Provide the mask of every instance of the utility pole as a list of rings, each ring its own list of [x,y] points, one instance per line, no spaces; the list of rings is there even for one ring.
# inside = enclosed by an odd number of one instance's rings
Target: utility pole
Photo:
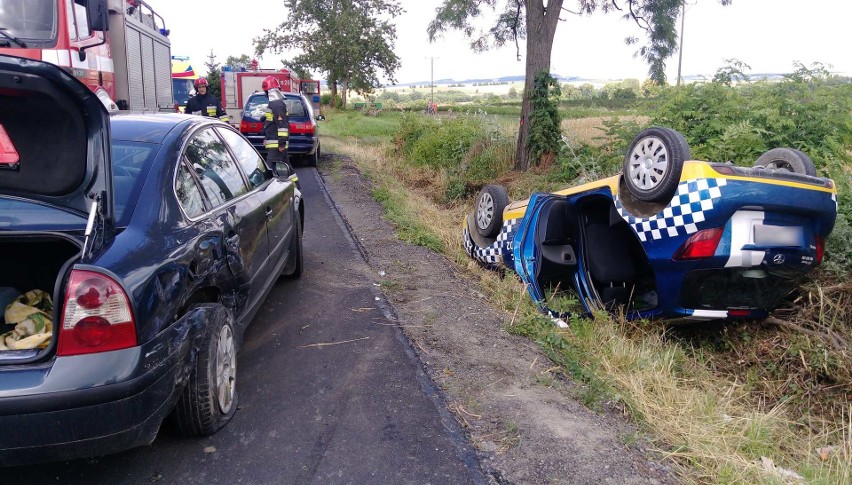
[[[683,48],[684,29],[685,19],[685,13],[687,5],[685,0],[682,2],[681,23],[680,34],[679,53],[677,81],[676,85],[680,86],[682,82],[681,68],[682,64]]]
[[[434,104],[434,60],[440,57],[429,56],[428,59],[430,59],[430,87],[431,91],[429,107],[426,108],[428,112]]]

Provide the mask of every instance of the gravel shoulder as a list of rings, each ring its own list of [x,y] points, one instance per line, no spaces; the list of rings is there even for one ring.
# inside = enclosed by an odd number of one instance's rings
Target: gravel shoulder
[[[393,226],[383,218],[384,210],[370,195],[371,185],[349,157],[327,154],[321,159],[318,170],[331,198],[351,231],[369,265],[375,284],[380,285],[410,345],[443,395],[444,404],[455,417],[475,448],[483,471],[496,483],[601,483],[640,484],[677,483],[676,477],[644,449],[641,434],[616,408],[599,413],[590,410],[571,396],[575,384],[552,373],[552,363],[534,342],[507,333],[504,328],[512,316],[496,310],[484,298],[476,283],[467,278],[448,259],[425,248],[402,242],[395,237]]]

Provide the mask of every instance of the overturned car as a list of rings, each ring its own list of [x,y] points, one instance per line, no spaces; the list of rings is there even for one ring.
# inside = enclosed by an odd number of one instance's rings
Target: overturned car
[[[763,154],[751,168],[692,160],[688,143],[678,131],[654,126],[637,134],[626,152],[622,174],[553,193],[535,193],[527,200],[509,203],[505,188],[495,185],[484,186],[477,197],[475,210],[465,219],[464,242],[469,256],[488,268],[510,267],[520,276],[538,307],[564,326],[564,315],[548,307],[548,294],[572,287],[585,314],[598,310],[623,311],[628,319],[651,318],[680,319],[765,318],[823,259],[825,240],[834,226],[837,210],[837,194],[833,180],[818,177],[812,160],[799,150],[778,147]]]

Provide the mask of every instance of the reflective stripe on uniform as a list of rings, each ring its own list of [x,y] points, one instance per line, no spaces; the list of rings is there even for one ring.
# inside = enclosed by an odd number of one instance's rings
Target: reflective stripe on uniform
[[[217,111],[215,106],[207,106],[206,109],[209,116],[215,116]]]
[[[265,148],[278,148],[279,144],[277,140],[265,140],[264,145]]]
[[[273,121],[273,115],[271,111],[267,111],[265,114],[265,117],[266,121]]]
[[[229,122],[230,120],[229,116],[225,115],[219,117],[219,119],[224,122]]]
[[[279,137],[281,137],[285,138],[289,136],[289,132],[287,128],[279,128],[277,132]]]

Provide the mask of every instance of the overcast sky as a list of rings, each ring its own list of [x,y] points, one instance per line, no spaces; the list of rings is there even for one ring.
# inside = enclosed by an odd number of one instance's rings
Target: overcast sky
[[[749,64],[754,72],[790,72],[794,61],[812,62],[817,61],[833,65],[833,71],[852,75],[852,37],[849,33],[852,16],[852,2],[845,0],[734,0],[732,5],[723,8],[717,0],[688,0],[684,42],[683,75],[711,75],[728,58],[737,58]],[[146,0],[163,17],[171,30],[172,54],[190,56],[196,71],[207,72],[203,64],[212,48],[220,64],[230,55],[253,54],[252,38],[288,19],[283,0],[264,0],[249,2],[210,0],[198,2],[167,0]],[[458,80],[524,74],[524,63],[517,61],[514,45],[482,54],[471,53],[466,40],[459,33],[451,33],[433,45],[428,42],[426,28],[441,0],[400,0],[405,13],[396,19],[398,36],[395,49],[403,64],[395,76],[399,83],[428,81],[430,76],[428,56],[435,56],[435,79],[450,78]],[[566,14],[558,29],[553,48],[552,73],[598,79],[647,78],[647,65],[640,59],[634,58],[635,46],[626,46],[623,39],[630,34],[641,38],[645,34],[637,26],[614,15],[598,13],[587,18]],[[268,53],[260,61],[261,67],[279,68],[281,56]],[[677,71],[676,53],[668,62],[667,76],[673,82]],[[573,0],[565,0],[566,7],[574,6]]]

